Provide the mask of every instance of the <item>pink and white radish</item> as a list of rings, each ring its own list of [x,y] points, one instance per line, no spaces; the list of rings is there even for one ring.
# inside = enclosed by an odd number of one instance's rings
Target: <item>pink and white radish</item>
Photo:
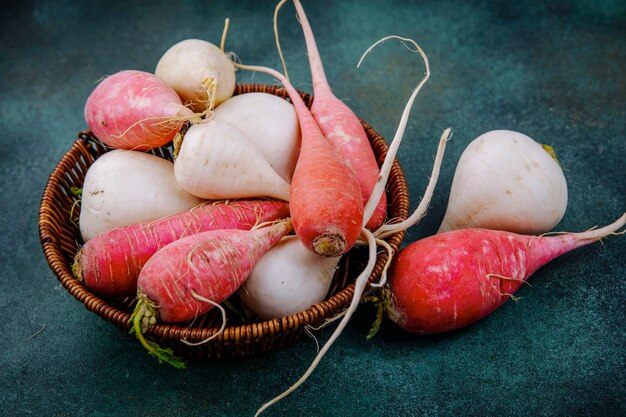
[[[310,65],[313,84],[314,99],[311,108],[311,113],[327,140],[332,143],[351,169],[355,172],[355,177],[359,183],[364,204],[367,202],[376,183],[379,175],[379,171],[377,161],[365,131],[359,119],[349,107],[334,95],[326,78],[323,65],[311,27],[299,0],[294,0],[298,18],[304,33]],[[387,207],[386,194],[382,193],[377,203],[376,209],[372,215],[366,217],[367,227],[371,230],[378,228],[385,220]],[[283,2],[276,7],[279,9]]]
[[[290,211],[295,232],[307,248],[322,256],[335,257],[346,253],[355,243],[359,235],[363,218],[363,204],[359,184],[350,168],[323,135],[301,97],[289,81],[278,71],[265,67],[234,64],[241,69],[262,72],[275,77],[282,83],[293,103],[298,116],[302,137],[301,148],[291,184]]]
[[[234,125],[222,119],[213,119],[208,122],[191,126],[186,133],[174,166],[175,177],[181,187],[196,196],[207,199],[230,199],[254,197],[271,197],[288,201],[290,197],[290,186],[271,166],[260,151],[243,132]]]
[[[223,50],[209,42],[197,39],[188,39],[177,43],[168,49],[160,59],[155,70],[155,75],[171,86],[177,92],[184,104],[188,106],[196,112],[203,112],[211,109],[231,97],[234,91],[236,82],[235,69],[230,60],[225,54]]]
[[[233,97],[223,102],[213,113],[213,118],[225,120],[236,126],[252,141],[272,167],[285,181],[290,182],[294,171],[300,147],[300,130],[297,115],[292,104],[282,98],[272,94],[258,92],[242,94]]]
[[[174,175],[174,166],[172,162],[148,153],[126,150],[113,150],[102,155],[90,166],[86,174],[83,186],[79,224],[82,238],[85,242],[108,230],[136,223],[155,220],[190,208],[201,204],[203,200],[185,191],[177,182]]]
[[[384,293],[384,303],[387,316],[405,330],[416,333],[438,333],[458,329],[471,324],[487,316],[506,302],[536,270],[560,255],[615,233],[626,224],[626,213],[615,222],[602,228],[580,233],[568,233],[552,236],[519,235],[509,232],[480,229],[463,229],[435,235],[412,243],[399,252],[393,260]]]
[[[461,156],[457,165],[451,188],[448,206],[439,232],[465,228],[483,228],[508,231],[525,234],[540,234],[550,230],[560,222],[566,210],[568,198],[567,182],[561,168],[550,148],[540,144],[524,134],[507,130],[495,130],[483,134],[470,143]]]
[[[240,200],[242,201],[209,202],[158,220],[133,224],[107,231],[91,239],[82,246],[76,255],[72,270],[76,278],[96,294],[107,297],[125,296],[135,294],[137,290],[137,279],[141,270],[145,264],[159,249],[172,242],[186,236],[210,230],[231,229],[249,230],[257,224],[288,217],[288,204],[280,201],[262,200]]]
[[[295,235],[285,237],[262,257],[254,267],[249,277],[238,291],[239,296],[247,307],[263,319],[268,319],[287,316],[307,309],[313,305],[323,301],[328,293],[335,272],[341,257],[329,258],[319,256],[305,247]]]
[[[173,88],[154,75],[146,72],[131,70],[125,70],[107,77],[93,90],[86,102],[84,113],[88,127],[100,141],[113,148],[144,150],[155,148],[167,144],[180,131],[185,121],[195,117],[194,113],[183,105]]]
[[[287,219],[269,226],[248,231],[238,230],[220,230],[204,232],[185,237],[167,245],[150,258],[141,271],[138,280],[138,302],[131,318],[133,325],[132,330],[147,350],[160,361],[165,361],[177,367],[184,367],[183,363],[173,356],[171,350],[160,348],[144,338],[143,333],[157,321],[170,322],[184,322],[195,318],[207,312],[233,294],[248,276],[256,262],[274,245],[284,236],[291,231],[291,221]]]

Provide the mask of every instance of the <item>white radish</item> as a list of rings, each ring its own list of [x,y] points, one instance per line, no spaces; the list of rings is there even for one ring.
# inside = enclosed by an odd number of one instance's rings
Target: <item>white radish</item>
[[[186,39],[170,47],[160,59],[155,70],[155,75],[173,87],[185,105],[197,112],[202,112],[213,108],[232,96],[235,88],[236,79],[234,66],[223,50],[209,42],[197,39]]]
[[[205,123],[192,125],[186,133],[174,166],[176,180],[187,191],[201,198],[208,199],[231,199],[255,197],[271,197],[288,201],[290,194],[290,185],[274,171],[267,160],[241,130],[225,120],[214,119]]]
[[[88,169],[82,189],[81,208],[79,223],[81,234],[85,242],[99,234],[111,229],[141,222],[155,220],[193,207],[202,203],[202,200],[190,194],[180,187],[175,179],[173,163],[154,155],[137,151],[123,150],[113,150],[99,157]]]
[[[294,234],[284,238],[258,261],[252,272],[238,292],[243,302],[262,319],[268,319],[290,315],[307,309],[313,305],[323,301],[328,293],[335,271],[341,257],[329,258],[320,256],[307,249]]]
[[[235,125],[251,139],[277,173],[289,183],[293,175],[299,152],[301,135],[297,115],[293,105],[285,100],[272,94],[255,92],[235,96],[225,101],[214,110],[214,118],[223,119]]]
[[[524,134],[507,130],[494,130],[480,136],[470,143],[461,156],[456,169],[451,188],[447,210],[439,230],[439,233],[457,229],[470,228],[482,228],[508,231],[521,234],[542,234],[554,228],[562,218],[565,212],[568,198],[567,185],[564,174],[551,149],[538,143]]]

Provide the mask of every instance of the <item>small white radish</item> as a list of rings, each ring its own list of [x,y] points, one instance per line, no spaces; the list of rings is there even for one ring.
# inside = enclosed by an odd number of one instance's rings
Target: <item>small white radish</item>
[[[192,125],[186,133],[174,166],[176,180],[187,191],[199,197],[207,199],[230,199],[254,197],[272,197],[288,201],[290,194],[290,185],[276,173],[260,152],[241,130],[225,120],[214,119],[205,123]]]
[[[243,302],[262,319],[268,319],[290,315],[307,309],[313,305],[323,301],[328,293],[335,271],[341,257],[329,258],[320,256],[307,249],[294,234],[284,238],[261,258],[254,267],[252,272],[238,292]]]
[[[553,155],[551,148],[540,144],[524,134],[507,130],[494,130],[480,136],[470,143],[461,156],[456,169],[451,188],[447,210],[439,230],[440,233],[456,229],[473,228],[482,228],[507,231],[523,234],[540,234],[551,230],[562,218],[566,209],[568,197],[566,179],[560,166]]]
[[[203,112],[212,106],[216,106],[232,96],[236,83],[235,69],[230,60],[220,48],[207,41],[196,39],[186,39],[170,47],[160,59],[155,70],[155,75],[173,87],[185,105],[197,112]]]
[[[293,105],[280,97],[266,93],[248,93],[231,97],[214,110],[214,118],[223,119],[235,125],[251,139],[277,173],[289,183],[293,175],[299,152],[301,135],[297,115]]]
[[[125,150],[113,150],[99,157],[88,169],[83,186],[79,224],[82,237],[85,242],[99,234],[111,229],[141,222],[155,220],[202,204],[202,200],[190,194],[180,187],[174,178],[174,167],[172,163],[162,158],[144,152]]]

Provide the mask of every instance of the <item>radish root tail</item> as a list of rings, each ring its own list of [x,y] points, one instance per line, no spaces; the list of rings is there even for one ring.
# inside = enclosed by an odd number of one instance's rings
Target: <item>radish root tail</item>
[[[330,337],[321,349],[307,370],[300,379],[285,391],[259,408],[255,416],[256,417],[272,405],[289,395],[307,380],[336,339],[337,339],[347,324],[360,302],[361,297],[366,286],[369,278],[374,268],[376,259],[376,242],[372,233],[363,227],[361,234],[365,234],[369,248],[369,257],[368,262],[365,268],[357,278],[355,282],[354,294],[351,302],[342,319]]]
[[[225,309],[220,304],[213,301],[198,294],[194,290],[190,290],[193,297],[200,301],[208,303],[219,309],[221,313],[222,318],[222,322],[219,330],[210,336],[204,339],[199,342],[189,342],[184,338],[180,341],[189,346],[198,346],[206,343],[217,337],[222,334],[225,328],[227,320],[226,313]]]
[[[287,0],[281,0],[277,5],[275,9],[273,21],[273,25],[277,49],[279,54],[283,69],[284,74],[286,79],[289,80],[286,63],[283,55],[280,43],[278,29],[278,15],[280,10]]]

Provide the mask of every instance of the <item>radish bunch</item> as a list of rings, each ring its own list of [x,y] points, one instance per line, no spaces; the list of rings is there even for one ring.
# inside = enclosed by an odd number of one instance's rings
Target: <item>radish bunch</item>
[[[170,350],[159,347],[143,335],[157,322],[186,323],[217,307],[225,314],[221,303],[235,293],[260,318],[268,319],[296,313],[325,300],[341,257],[357,245],[367,246],[368,261],[354,282],[354,296],[337,327],[304,375],[284,392],[261,407],[257,414],[292,392],[305,381],[346,326],[366,290],[379,291],[385,315],[403,329],[416,333],[436,333],[454,330],[476,322],[504,304],[537,269],[563,253],[619,232],[626,224],[626,214],[608,226],[585,232],[545,236],[565,215],[568,194],[566,179],[552,149],[518,132],[498,130],[483,134],[469,145],[458,162],[446,212],[438,234],[412,243],[395,255],[384,239],[415,225],[425,215],[436,186],[451,128],[442,131],[427,187],[414,213],[403,221],[388,220],[385,187],[417,96],[430,76],[430,64],[422,48],[411,39],[393,35],[380,40],[364,52],[358,66],[373,49],[387,40],[398,40],[422,58],[425,71],[407,101],[383,164],[379,167],[359,118],[332,93],[309,21],[299,0],[293,0],[309,57],[314,97],[309,109],[286,75],[271,68],[233,62],[224,50],[225,30],[220,47],[198,39],[183,40],[170,48],[157,63],[155,74],[126,70],[106,78],[88,98],[84,117],[97,138],[113,149],[91,165],[84,184],[80,228],[85,244],[75,256],[74,276],[96,293],[108,297],[135,295],[138,302],[132,316],[132,331],[153,357],[178,367],[185,366]],[[234,96],[236,69],[262,72],[276,78],[288,93],[289,101],[269,94],[253,93]],[[378,249],[388,251],[389,260],[378,282],[370,282]],[[171,144],[177,149],[173,163],[140,151]],[[275,9],[275,18],[286,0],[282,0]]]

